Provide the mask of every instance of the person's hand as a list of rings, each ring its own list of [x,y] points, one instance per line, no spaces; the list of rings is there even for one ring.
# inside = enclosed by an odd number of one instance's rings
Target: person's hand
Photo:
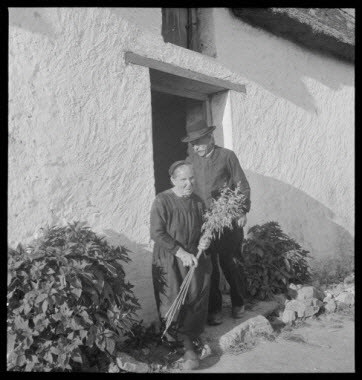
[[[203,236],[202,236],[199,242],[198,249],[199,250],[205,251],[206,250],[209,248],[211,241],[211,239],[207,237]]]
[[[242,215],[237,221],[238,226],[242,228],[246,225],[247,221],[247,219],[246,214],[242,214]]]
[[[196,268],[198,264],[198,261],[196,257],[193,254],[189,253],[180,247],[176,254],[177,257],[181,259],[183,265],[186,267],[194,265]]]

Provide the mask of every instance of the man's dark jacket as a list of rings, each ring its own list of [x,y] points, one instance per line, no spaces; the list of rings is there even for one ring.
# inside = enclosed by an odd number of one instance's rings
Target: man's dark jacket
[[[250,187],[245,175],[241,167],[237,157],[233,151],[215,145],[212,154],[208,157],[201,157],[190,149],[188,151],[189,155],[185,160],[193,165],[195,177],[195,187],[194,191],[205,203],[206,208],[210,206],[212,198],[216,198],[220,195],[220,190],[225,184],[232,189],[240,182],[242,193],[246,196],[247,200],[246,206],[243,211],[249,212],[250,208]]]

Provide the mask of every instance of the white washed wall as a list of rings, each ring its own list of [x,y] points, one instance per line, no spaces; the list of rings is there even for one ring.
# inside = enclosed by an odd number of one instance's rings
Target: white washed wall
[[[124,52],[130,51],[220,78],[226,76],[242,84],[242,79],[209,57],[163,42],[161,34],[161,8],[10,8],[9,13],[10,18],[9,39],[9,123],[8,240],[11,247],[20,242],[29,242],[40,228],[48,224],[62,224],[68,221],[81,220],[87,222],[93,230],[106,235],[112,243],[125,245],[132,250],[132,263],[127,266],[127,274],[143,307],[140,316],[148,321],[156,316],[151,277],[151,251],[149,236],[149,211],[155,195],[153,169],[151,104],[148,68],[124,64]]]
[[[252,190],[252,206],[247,227],[273,220],[280,222],[282,228],[318,258],[328,255],[349,253],[353,248],[354,222],[354,65],[316,54],[241,22],[227,9],[218,7],[214,10],[215,40],[218,62],[247,78],[246,95],[231,91],[231,105],[233,121],[233,147],[246,171]]]

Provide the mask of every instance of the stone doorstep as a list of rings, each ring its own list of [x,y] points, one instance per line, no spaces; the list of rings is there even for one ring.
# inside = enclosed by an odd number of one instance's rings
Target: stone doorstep
[[[245,322],[252,318],[262,315],[264,317],[268,316],[274,312],[279,306],[277,301],[261,301],[253,304],[251,310],[246,310],[243,318],[237,319],[232,318],[231,313],[231,306],[229,302],[225,301],[223,303],[223,323],[216,326],[212,326],[206,325],[205,330],[201,337],[204,342],[210,345],[212,351],[220,351],[224,352],[236,343],[239,339],[241,332],[244,328]]]

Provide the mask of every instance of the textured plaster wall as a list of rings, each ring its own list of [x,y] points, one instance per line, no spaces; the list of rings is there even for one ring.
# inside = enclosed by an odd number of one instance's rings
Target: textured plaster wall
[[[353,68],[306,53],[289,44],[233,20],[225,9],[213,11],[217,60],[162,41],[161,33],[161,8],[11,8],[10,13],[9,42],[9,166],[8,189],[8,245],[30,241],[45,224],[62,224],[68,221],[85,220],[93,230],[105,235],[113,244],[123,244],[132,250],[132,263],[126,266],[127,277],[134,287],[143,309],[139,316],[148,322],[156,316],[151,277],[151,246],[149,238],[149,211],[155,195],[153,169],[151,100],[148,68],[124,64],[124,51],[130,51],[215,77],[247,85],[247,96],[234,93],[217,101],[215,117],[223,123],[229,142],[232,129],[232,144],[247,172],[253,191],[253,207],[248,224],[276,218],[294,236],[325,254],[327,241],[332,252],[341,240],[331,238],[338,227],[351,232],[353,224]],[[228,112],[225,116],[219,111],[226,107]],[[329,228],[324,228],[327,219]]]
[[[213,11],[217,54],[217,60],[247,78],[246,95],[231,91],[231,99],[233,123],[233,147],[246,171],[252,190],[252,205],[248,226],[272,220],[278,220],[282,227],[317,258],[327,255],[349,253],[353,250],[354,216],[354,66],[310,52],[291,43],[243,23],[226,9],[218,8]]]
[[[131,50],[137,38],[139,31],[116,13],[105,9],[78,9],[74,8],[58,9],[47,8],[35,9],[10,9],[9,54],[9,173],[8,199],[9,209],[8,233],[10,245],[30,240],[39,228],[49,224],[62,224],[67,221],[80,220],[85,221],[95,230],[106,235],[114,244],[124,244],[138,252],[131,255],[135,263],[127,269],[128,279],[135,284],[139,295],[147,293],[146,299],[153,295],[144,291],[150,287],[150,255],[133,243],[148,245],[149,239],[149,211],[154,194],[151,109],[148,68],[124,64],[123,49]]]
[[[131,249],[132,263],[126,266],[127,277],[135,286],[135,293],[139,298],[143,309],[139,316],[147,321],[155,317],[155,305],[151,277],[151,248],[149,236],[149,211],[155,195],[153,167],[151,100],[148,69],[137,65],[125,65],[124,52],[130,51],[216,77],[230,79],[242,84],[244,79],[221,66],[213,59],[162,41],[161,32],[161,9],[149,8],[140,9],[124,8],[10,8],[9,13],[9,141],[8,211],[8,241],[10,246],[31,241],[41,227],[77,220],[86,221],[92,229],[104,235],[114,244],[122,244]]]

